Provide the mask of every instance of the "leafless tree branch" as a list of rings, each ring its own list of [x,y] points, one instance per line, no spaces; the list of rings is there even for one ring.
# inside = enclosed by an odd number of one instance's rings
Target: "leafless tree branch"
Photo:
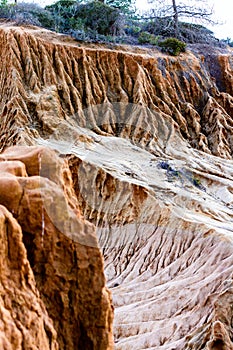
[[[193,0],[194,5],[188,5],[182,3],[178,3],[178,0],[170,0],[171,4],[164,4],[164,0],[148,0],[149,3],[156,3],[156,6],[147,17],[142,18],[145,19],[154,19],[158,18],[167,19],[172,18],[176,36],[179,36],[179,24],[180,18],[191,18],[199,20],[207,23],[214,24],[218,23],[211,18],[213,14],[213,8],[207,5],[207,2],[204,0]],[[199,3],[199,7],[194,4]]]

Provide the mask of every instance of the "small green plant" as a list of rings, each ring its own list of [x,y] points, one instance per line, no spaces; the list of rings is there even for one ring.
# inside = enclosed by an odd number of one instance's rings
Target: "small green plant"
[[[147,32],[141,32],[138,38],[139,43],[149,43],[151,35],[151,34]]]
[[[192,183],[192,185],[205,192],[206,192],[206,189],[201,182],[201,180],[195,176],[195,174],[190,171],[183,168],[183,169],[178,170],[171,166],[167,160],[163,160],[159,162],[157,166],[161,169],[166,170],[167,181],[170,182],[174,182],[177,180],[181,182],[182,188],[184,185],[184,181],[185,179]]]
[[[163,52],[166,52],[172,55],[172,56],[176,56],[180,54],[181,52],[185,52],[186,47],[186,43],[183,42],[175,38],[168,38],[163,41],[159,42],[158,44],[162,49]]]
[[[160,37],[161,36],[156,36],[152,34],[151,33],[150,44],[154,45],[158,45]]]
[[[159,36],[155,36],[154,34],[150,34],[149,32],[141,32],[138,38],[139,43],[143,44],[144,43],[148,43],[152,45],[158,45],[159,40]]]
[[[131,29],[133,35],[136,35],[140,33],[141,29],[141,27],[136,25],[132,25],[130,29]]]
[[[194,176],[192,178],[192,184],[193,182],[194,186],[199,187],[201,186],[201,180],[197,178]]]
[[[161,161],[158,163],[158,167],[164,170],[166,170],[166,174],[167,176],[168,182],[172,182],[181,177],[181,175],[180,171],[177,170],[171,166],[168,162],[169,161]]]

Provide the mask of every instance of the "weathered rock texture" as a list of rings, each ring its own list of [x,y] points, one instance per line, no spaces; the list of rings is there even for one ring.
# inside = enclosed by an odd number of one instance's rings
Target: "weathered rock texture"
[[[0,310],[1,320],[0,345],[1,349],[58,349],[57,335],[52,322],[48,315],[44,304],[41,300],[27,256],[26,250],[23,241],[23,237],[21,229],[19,225],[10,212],[4,207],[0,205],[0,224],[1,246],[1,271],[0,283],[1,289]]]
[[[16,147],[7,149],[0,157],[1,245],[1,332],[0,339],[1,349],[112,349],[112,312],[110,295],[105,286],[102,257],[97,245],[94,226],[83,220],[78,210],[77,202],[73,193],[71,176],[68,168],[62,160],[52,151],[46,149],[34,147]],[[40,170],[42,161],[44,168]]]
[[[15,144],[39,145],[56,149],[65,159],[60,168],[67,167],[67,160],[73,177],[60,184],[68,204],[61,205],[63,196],[50,187],[51,181],[58,184],[55,172],[46,157],[40,158],[40,185],[43,201],[34,196],[34,187],[38,188],[38,169],[23,159],[11,155],[12,148],[2,156],[9,161],[19,160],[26,164],[28,177],[22,176],[14,181],[23,211],[18,210],[18,201],[13,208],[9,190],[3,204],[12,212],[22,228],[24,241],[39,292],[57,333],[58,344],[72,342],[75,331],[83,350],[83,341],[91,349],[102,341],[107,346],[111,332],[111,313],[102,275],[96,282],[97,271],[102,269],[101,260],[90,224],[85,222],[80,230],[69,229],[75,227],[72,208],[96,226],[105,261],[105,272],[112,292],[115,309],[114,331],[115,335],[115,348],[121,350],[136,349],[199,350],[233,349],[232,310],[233,300],[232,269],[233,261],[232,223],[233,219],[233,164],[232,113],[233,109],[232,74],[232,52],[205,47],[197,47],[175,58],[156,52],[122,47],[114,50],[96,46],[81,46],[66,37],[35,29],[1,26],[0,31],[2,64],[0,68],[1,94],[0,110],[1,120],[0,137],[2,149]],[[84,275],[73,276],[72,253],[76,248],[81,257]],[[45,219],[44,231],[40,220],[28,219],[31,210],[41,207],[45,209],[38,209],[38,216]],[[85,298],[79,289],[79,278],[88,281]],[[50,256],[57,257],[55,265],[50,264]],[[51,205],[56,192],[58,206]],[[89,268],[91,255],[97,264]],[[74,302],[77,307],[77,315],[72,315]],[[90,284],[99,286],[98,292],[91,289]],[[78,238],[73,232],[87,232]],[[52,285],[46,288],[44,277]],[[19,193],[24,187],[24,201]],[[70,320],[75,318],[77,327]],[[62,239],[62,247],[56,244]],[[93,305],[98,305],[96,313]],[[62,310],[66,316],[61,318]],[[85,315],[90,312],[90,319]]]

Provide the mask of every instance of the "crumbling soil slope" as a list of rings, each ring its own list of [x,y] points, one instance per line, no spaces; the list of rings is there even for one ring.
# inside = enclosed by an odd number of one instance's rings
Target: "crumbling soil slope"
[[[190,349],[233,349],[232,313],[233,291],[232,279],[233,251],[232,237],[233,205],[233,129],[232,52],[204,46],[201,51],[197,47],[177,57],[170,57],[153,50],[120,47],[112,49],[106,47],[81,45],[66,37],[43,30],[2,25],[0,29],[1,64],[0,137],[3,161],[19,160],[25,164],[28,177],[15,180],[14,185],[24,189],[24,201],[19,194],[21,210],[9,207],[12,200],[7,196],[3,205],[12,212],[21,227],[30,264],[38,290],[57,335],[53,339],[63,349],[67,341],[67,349],[99,349],[111,347],[111,326],[112,316],[109,296],[104,284],[101,258],[90,222],[94,224],[105,261],[105,272],[109,287],[112,291],[115,310],[114,330],[115,348],[120,350],[137,349],[177,350]],[[60,156],[58,169],[66,168],[66,180],[57,180],[56,172],[46,157],[40,157],[39,174],[20,154],[26,152],[7,148],[13,145],[39,145],[44,149],[55,149]],[[39,187],[43,200],[34,201],[34,186]],[[30,218],[30,209],[36,214],[36,220]],[[63,192],[58,194],[55,182]],[[79,255],[84,261],[79,266]],[[62,239],[62,247],[56,244]],[[63,194],[68,202],[64,205]]]

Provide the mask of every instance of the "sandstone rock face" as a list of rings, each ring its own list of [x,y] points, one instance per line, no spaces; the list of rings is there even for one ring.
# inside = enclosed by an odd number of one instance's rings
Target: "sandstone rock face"
[[[116,349],[217,349],[222,343],[222,348],[231,349],[232,325],[232,266],[233,262],[232,239],[232,162],[193,150],[176,151],[179,159],[166,159],[159,157],[153,157],[150,153],[138,148],[136,154],[130,142],[119,140],[109,139],[105,136],[99,136],[98,142],[93,150],[88,149],[85,160],[78,160],[73,155],[69,160],[74,180],[74,186],[85,215],[97,225],[99,239],[105,259],[105,271],[109,286],[112,290],[115,309],[115,319],[114,324]],[[74,153],[79,154],[79,147],[74,147]]]
[[[101,259],[92,225],[95,225],[105,262],[105,274],[112,293],[115,310],[114,329],[116,349],[199,350],[233,349],[232,310],[233,297],[232,274],[233,256],[232,233],[233,210],[232,113],[233,100],[232,83],[232,52],[205,47],[199,50],[195,47],[178,57],[169,57],[154,50],[123,48],[111,50],[104,47],[82,46],[66,37],[35,29],[1,26],[0,33],[2,53],[1,81],[5,82],[1,88],[2,99],[0,103],[1,123],[0,134],[3,169],[7,169],[7,176],[2,176],[3,205],[13,214],[23,232],[23,240],[37,288],[54,328],[54,344],[71,350],[77,338],[79,349],[99,349],[111,347],[111,328],[112,314],[108,292],[105,288]],[[30,149],[5,148],[14,145],[41,145]],[[61,155],[55,162],[51,148]]]
[[[0,157],[0,163],[1,241],[1,332],[0,341],[3,349],[112,349],[112,318],[111,297],[105,286],[102,258],[97,243],[94,227],[83,219],[78,210],[77,201],[73,192],[71,176],[67,165],[53,152],[46,149],[34,147],[15,147],[7,149]],[[43,171],[39,171],[42,160],[44,166]]]
[[[1,246],[1,297],[0,308],[1,322],[0,343],[1,349],[58,349],[57,333],[53,325],[52,321],[49,317],[44,304],[41,300],[27,256],[26,250],[23,241],[23,237],[21,229],[19,225],[10,212],[4,207],[0,205],[0,224]]]
[[[1,26],[0,31],[2,65],[0,75],[3,82],[1,93],[3,97],[0,104],[1,114],[1,128],[0,139],[2,148],[8,145],[23,143],[32,144],[32,139],[39,136],[44,138],[55,132],[59,121],[72,119],[76,125],[93,129],[98,133],[106,132],[110,135],[127,137],[147,148],[152,152],[163,154],[174,134],[181,134],[194,148],[231,159],[232,153],[232,126],[231,122],[232,102],[232,77],[231,52],[214,52],[213,48],[205,47],[203,52],[195,55],[190,52],[176,58],[145,51],[139,54],[134,52],[113,51],[102,48],[98,49],[78,46],[72,41],[44,30],[31,30],[18,27]],[[216,143],[221,139],[220,148]],[[224,126],[225,134],[220,133]],[[121,108],[117,105],[121,102]]]

